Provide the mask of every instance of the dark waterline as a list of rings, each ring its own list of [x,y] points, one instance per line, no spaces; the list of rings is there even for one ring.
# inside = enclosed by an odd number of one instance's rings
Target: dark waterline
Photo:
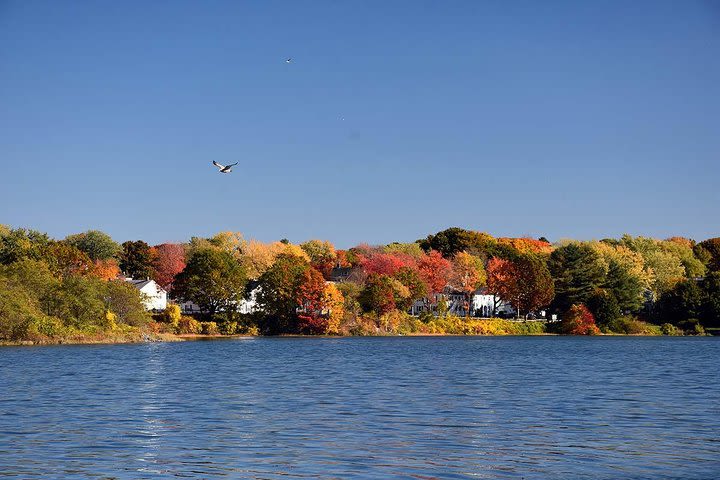
[[[266,338],[155,344],[0,348],[0,477],[34,478],[399,478],[716,478],[720,473],[720,391],[718,365],[720,338],[425,337],[417,338]]]

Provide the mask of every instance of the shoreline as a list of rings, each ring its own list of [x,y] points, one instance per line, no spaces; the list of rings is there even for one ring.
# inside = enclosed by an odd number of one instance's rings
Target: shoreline
[[[86,339],[73,341],[61,340],[54,342],[37,342],[29,340],[21,341],[0,341],[0,347],[34,346],[87,345],[118,345],[185,342],[190,341],[200,341],[248,338],[324,338],[335,339],[358,338],[385,338],[408,337],[669,337],[675,337],[666,335],[628,334],[604,334],[588,336],[584,335],[565,335],[554,333],[542,333],[529,335],[459,334],[444,334],[415,333],[411,334],[377,335],[313,335],[291,334],[267,336],[261,335],[235,334],[231,335],[213,334],[154,334],[143,339],[109,340]],[[688,337],[693,338],[697,335],[675,336],[681,338]],[[711,337],[715,335],[706,335]]]

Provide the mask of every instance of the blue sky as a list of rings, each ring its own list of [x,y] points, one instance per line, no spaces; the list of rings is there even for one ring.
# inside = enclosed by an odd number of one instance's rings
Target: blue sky
[[[259,240],[324,238],[344,248],[361,242],[411,241],[452,225],[498,235],[591,239],[630,233],[663,237],[683,235],[699,239],[720,235],[720,6],[719,2],[671,1],[524,2],[484,1],[341,1],[73,2],[0,0],[0,223],[37,228],[57,237],[97,227],[119,240],[176,241],[229,229]],[[231,175],[219,175],[209,162],[241,162]]]

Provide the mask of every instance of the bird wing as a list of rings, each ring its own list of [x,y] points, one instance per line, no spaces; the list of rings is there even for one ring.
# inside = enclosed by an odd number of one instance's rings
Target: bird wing
[[[214,166],[215,166],[221,169],[225,168],[226,167],[222,165],[213,160],[212,162]]]
[[[228,167],[231,167],[236,165],[240,162],[238,162],[228,165]]]

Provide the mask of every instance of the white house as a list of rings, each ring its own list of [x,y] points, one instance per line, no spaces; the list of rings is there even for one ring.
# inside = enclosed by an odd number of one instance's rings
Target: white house
[[[464,293],[455,291],[447,287],[442,294],[436,294],[431,298],[425,298],[415,301],[408,312],[412,315],[418,315],[424,311],[436,313],[438,301],[443,297],[447,303],[448,313],[460,316],[465,316],[467,307]],[[483,317],[487,318],[498,314],[511,315],[515,312],[510,304],[495,296],[487,293],[486,289],[479,289],[472,295],[471,315],[477,317]]]
[[[167,306],[167,292],[153,280],[140,280],[126,279],[144,295],[143,303],[146,309],[152,311],[159,311],[164,310]]]
[[[250,290],[247,298],[243,298],[240,302],[237,302],[236,311],[242,314],[249,314],[257,312],[257,302],[256,298],[260,288],[256,283],[253,287],[252,283],[248,287]],[[177,303],[180,307],[183,314],[197,314],[204,313],[200,306],[191,301],[187,300],[177,299]]]

